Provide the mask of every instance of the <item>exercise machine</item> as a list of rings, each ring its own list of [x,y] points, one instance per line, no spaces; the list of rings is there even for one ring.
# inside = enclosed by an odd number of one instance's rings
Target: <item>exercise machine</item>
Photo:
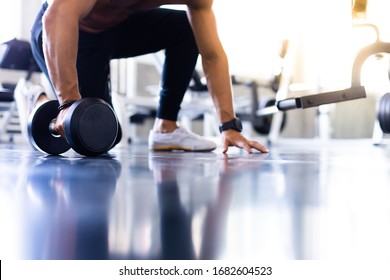
[[[23,93],[30,86],[33,73],[39,73],[40,71],[32,55],[30,44],[26,41],[15,39],[5,42],[0,45],[0,68],[6,70],[26,72],[25,76],[20,79],[17,83],[3,83],[0,93],[0,102],[3,113],[0,129],[0,137],[7,133],[9,136],[9,141],[13,141],[14,137],[14,134],[25,134],[25,126],[27,118],[26,115],[26,102],[25,98],[20,98]],[[18,128],[10,128],[13,118],[18,118]]]

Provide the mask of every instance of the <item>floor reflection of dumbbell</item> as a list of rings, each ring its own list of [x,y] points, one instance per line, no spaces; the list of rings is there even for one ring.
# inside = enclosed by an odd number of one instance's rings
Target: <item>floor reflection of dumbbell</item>
[[[53,155],[58,155],[66,152],[71,148],[78,153],[87,156],[96,156],[107,152],[114,144],[117,136],[119,127],[118,120],[114,111],[110,105],[101,99],[93,98],[86,98],[74,102],[66,113],[64,125],[64,138],[54,130],[53,121],[57,116],[59,112],[59,105],[58,101],[54,100],[49,101],[35,108],[31,114],[28,123],[28,136],[32,145],[39,150],[45,153]]]

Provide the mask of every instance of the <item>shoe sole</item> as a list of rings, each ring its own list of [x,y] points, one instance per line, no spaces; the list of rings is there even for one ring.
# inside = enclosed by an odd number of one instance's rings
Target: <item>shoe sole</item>
[[[193,149],[180,146],[159,146],[157,147],[153,147],[149,148],[150,150],[157,151],[166,151],[181,150],[191,152],[208,152],[216,149],[214,148],[213,148],[198,150],[199,149],[195,150]]]

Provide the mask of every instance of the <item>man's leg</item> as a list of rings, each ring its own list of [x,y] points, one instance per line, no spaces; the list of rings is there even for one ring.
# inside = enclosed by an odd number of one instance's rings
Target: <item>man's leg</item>
[[[132,57],[165,50],[165,58],[162,75],[160,98],[160,102],[157,114],[158,118],[176,121],[182,100],[188,86],[198,58],[198,50],[185,12],[181,11],[165,9],[152,9],[154,10],[139,12],[133,15],[125,22],[120,27],[114,55],[114,58]]]
[[[183,98],[193,74],[199,53],[197,47],[186,13],[183,11],[164,9],[156,9],[152,10],[139,12],[133,15],[117,29],[118,34],[115,51],[112,58],[118,58],[131,57],[165,50],[165,59],[163,67],[159,105],[157,111],[157,118],[152,132],[149,138],[151,148],[166,149],[205,150],[211,150],[215,148],[215,143],[202,139],[198,136],[186,131],[181,128],[178,130],[177,120]],[[186,138],[185,143],[172,142],[172,139],[181,139]],[[170,137],[166,144],[162,138]],[[174,135],[162,135],[159,134],[177,133]],[[157,142],[162,142],[160,146]]]

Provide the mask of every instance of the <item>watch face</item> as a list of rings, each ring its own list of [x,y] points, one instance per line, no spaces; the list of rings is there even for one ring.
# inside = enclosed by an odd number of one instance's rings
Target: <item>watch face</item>
[[[240,132],[242,131],[242,123],[240,119],[236,118],[235,121],[235,125]]]
[[[221,124],[219,128],[220,130],[220,132],[225,131],[231,129],[233,129],[240,132],[242,131],[242,123],[240,119],[238,118],[236,118],[228,122]]]

